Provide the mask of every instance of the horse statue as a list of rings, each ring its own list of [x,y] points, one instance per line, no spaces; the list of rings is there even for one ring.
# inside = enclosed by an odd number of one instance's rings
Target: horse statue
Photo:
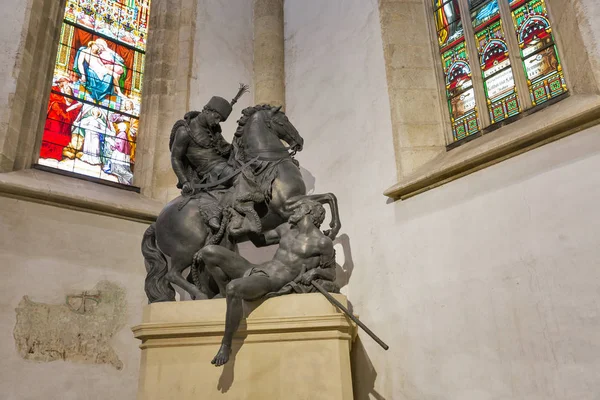
[[[297,162],[292,155],[302,150],[304,141],[280,107],[258,105],[245,110],[234,139],[230,162],[237,168],[233,186],[220,198],[200,185],[205,194],[204,198],[196,196],[179,196],[166,205],[154,223],[146,230],[142,242],[142,251],[147,271],[145,289],[150,303],[175,300],[174,284],[188,292],[193,299],[210,299],[218,293],[218,288],[205,269],[201,257],[194,257],[198,251],[210,244],[218,244],[234,251],[238,243],[249,240],[259,247],[264,245],[260,234],[269,231],[286,222],[293,212],[293,208],[300,200],[309,199],[329,205],[332,217],[330,229],[324,232],[333,240],[341,228],[336,197],[332,193],[308,195]],[[220,231],[215,234],[202,217],[202,205],[209,198],[223,202],[223,197],[230,205],[223,214]],[[245,196],[248,182],[258,187],[263,196]],[[187,279],[182,274],[190,266],[190,273]]]

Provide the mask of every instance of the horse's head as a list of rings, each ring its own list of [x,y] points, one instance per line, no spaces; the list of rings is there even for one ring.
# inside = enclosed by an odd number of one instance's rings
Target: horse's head
[[[291,123],[283,111],[281,111],[281,106],[277,107],[274,107],[269,110],[269,126],[280,139],[285,141],[292,150],[297,151],[302,151],[304,141],[297,130]]]
[[[287,150],[282,142],[285,142],[293,152],[302,150],[304,141],[295,128],[281,110],[281,107],[276,107],[263,104],[247,108],[242,111],[242,116],[238,121],[238,128],[235,134],[234,145],[243,150],[243,152],[251,158],[263,154],[270,153],[272,157],[274,152],[287,154]]]

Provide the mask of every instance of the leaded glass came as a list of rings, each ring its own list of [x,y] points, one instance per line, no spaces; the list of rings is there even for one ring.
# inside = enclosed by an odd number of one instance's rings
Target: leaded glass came
[[[47,115],[38,164],[128,185],[132,184],[141,99],[146,41],[150,6],[150,0],[68,0],[61,32]]]

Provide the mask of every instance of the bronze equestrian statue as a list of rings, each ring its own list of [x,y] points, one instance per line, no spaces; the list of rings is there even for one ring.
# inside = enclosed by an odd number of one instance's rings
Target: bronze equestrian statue
[[[173,283],[184,289],[195,299],[227,298],[225,331],[221,346],[212,363],[217,366],[227,363],[230,356],[233,337],[243,316],[242,302],[293,293],[320,292],[387,350],[388,346],[332,296],[328,292],[340,292],[335,282],[335,253],[332,242],[341,228],[336,197],[332,193],[307,195],[298,162],[292,157],[303,148],[303,139],[279,106],[257,105],[243,110],[231,145],[221,135],[220,123],[228,118],[234,105],[248,87],[243,84],[231,103],[218,96],[213,97],[201,112],[190,112],[174,125],[169,145],[173,167],[182,194],[165,206],[154,223],[145,232],[142,242],[142,250],[147,271],[145,290],[150,303],[176,300]],[[237,253],[237,244],[249,240],[258,247],[279,244],[273,260],[259,265],[252,264]],[[330,229],[321,233],[320,228],[325,216],[324,204],[328,204],[331,211]],[[182,274],[188,267],[191,271],[186,279]]]
[[[295,208],[307,200],[329,205],[332,213],[331,228],[323,233],[333,240],[340,228],[337,200],[333,194],[307,195],[298,164],[292,156],[303,148],[303,139],[279,106],[259,105],[243,110],[231,145],[222,137],[219,123],[228,118],[234,104],[247,89],[244,85],[230,103],[220,97],[213,97],[201,112],[190,112],[173,127],[170,143],[173,169],[177,175],[182,194],[166,205],[156,220],[144,234],[142,246],[147,272],[145,288],[150,303],[175,300],[174,284],[186,290],[193,299],[210,299],[222,291],[222,284],[207,271],[202,257],[194,257],[198,251],[209,245],[217,245],[232,251],[236,250],[237,243],[249,240],[258,246],[265,245],[265,233],[287,223]],[[191,266],[191,270],[186,280],[182,273]]]

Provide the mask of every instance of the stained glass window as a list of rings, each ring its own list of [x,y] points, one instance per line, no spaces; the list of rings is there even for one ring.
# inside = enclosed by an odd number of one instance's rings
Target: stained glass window
[[[61,32],[46,120],[38,163],[50,167],[129,185],[132,183],[141,98],[145,52],[150,6],[150,0],[68,0]]]
[[[469,64],[469,57],[465,42],[464,32],[460,14],[458,0],[447,0],[443,2],[439,0],[434,0],[434,15],[446,86],[446,96],[452,123],[452,129],[454,140],[459,140],[479,131],[479,124],[472,79],[471,68]]]
[[[445,94],[449,109],[453,140],[458,141],[477,133],[483,129],[518,115],[524,111],[566,93],[567,88],[545,3],[546,0],[430,0],[432,4],[433,20],[443,67]],[[483,107],[484,102],[487,106],[489,118],[484,114],[478,114],[478,107]],[[515,67],[515,63],[524,67]],[[525,95],[527,89],[530,96]]]
[[[471,9],[471,16],[479,57],[488,109],[491,123],[493,124],[520,113],[521,109],[517,92],[508,49],[500,15],[498,0],[483,1],[476,2],[477,7]]]
[[[551,25],[544,0],[509,0],[514,26],[516,30],[524,68],[532,101],[534,105],[543,103],[566,92],[567,88],[560,60],[553,36]]]

